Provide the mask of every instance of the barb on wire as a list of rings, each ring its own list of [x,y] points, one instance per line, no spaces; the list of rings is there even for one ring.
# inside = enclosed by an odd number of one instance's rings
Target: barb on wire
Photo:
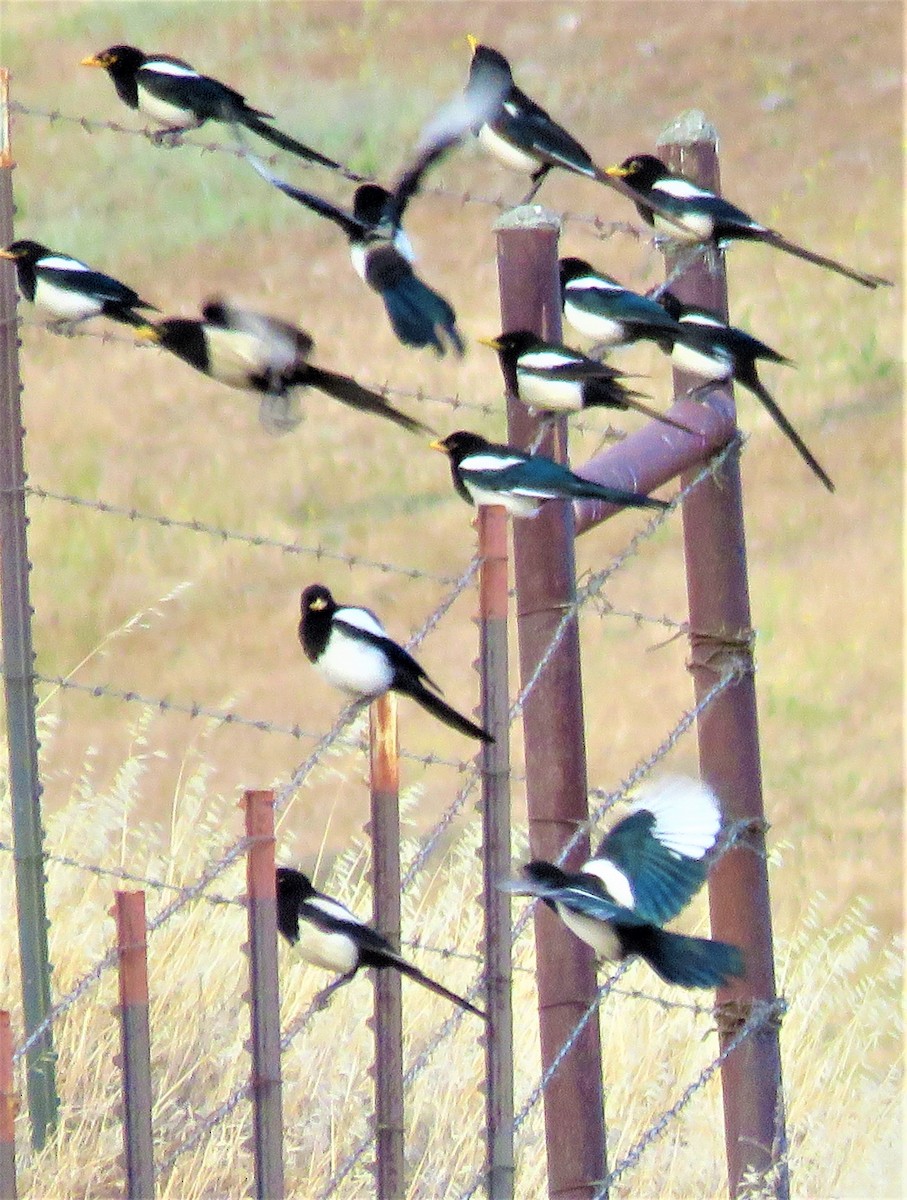
[[[185,530],[210,536],[222,542],[237,542],[251,546],[277,549],[284,553],[311,557],[319,561],[325,560],[339,562],[349,567],[364,567],[388,574],[396,574],[411,579],[421,579],[447,586],[457,583],[457,577],[440,575],[431,572],[331,550],[321,545],[309,546],[257,534],[250,534],[225,528],[197,520],[184,520],[98,500],[58,492],[33,484],[26,484],[24,490],[25,495],[44,500],[51,500],[109,515],[114,515],[134,521],[150,523],[161,527]]]
[[[657,1139],[693,1098],[709,1081],[729,1056],[752,1035],[780,1017],[786,1010],[786,1004],[782,998],[771,1002],[754,1002],[751,1012],[737,1033],[711,1063],[707,1065],[696,1079],[684,1089],[676,1103],[658,1119],[610,1172],[592,1200],[604,1200],[613,1184],[630,1168],[636,1165],[648,1146]]]

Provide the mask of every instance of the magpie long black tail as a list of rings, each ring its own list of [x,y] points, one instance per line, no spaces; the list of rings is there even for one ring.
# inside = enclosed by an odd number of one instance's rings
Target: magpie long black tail
[[[423,434],[434,433],[430,428],[393,407],[379,394],[360,385],[351,378],[315,367],[307,364],[300,374],[299,382],[319,388],[327,394],[354,408],[387,418],[408,431]]]
[[[429,690],[419,681],[407,682],[403,684],[396,684],[395,689],[410,696],[424,708],[448,726],[485,743],[493,743],[495,739],[491,734],[459,713],[439,697]]]
[[[578,499],[595,499],[619,506],[645,508],[664,510],[668,507],[668,503],[656,498],[614,487],[598,484],[577,476],[563,486],[564,493]]]
[[[835,485],[826,472],[805,444],[803,440],[758,378],[754,369],[752,373],[744,378],[738,373],[737,377],[740,383],[748,387],[761,401],[778,426],[787,437],[810,468],[828,490],[834,493]]]
[[[426,975],[416,967],[402,959],[394,961],[400,972],[463,1009],[472,1013],[483,1019],[487,1019],[485,1012],[475,1006],[464,998],[449,990]]]
[[[411,272],[396,278],[392,286],[380,289],[394,332],[404,344],[420,347],[432,346],[438,354],[443,354],[446,348],[439,334],[439,330],[445,334],[458,355],[463,355],[464,345],[456,325],[456,316],[451,304]]]
[[[631,929],[622,928],[622,940],[627,951],[640,954],[663,980],[680,986],[710,988],[725,985],[732,977],[742,977],[745,972],[743,957],[738,947],[723,942],[672,933],[651,926]]]
[[[350,180],[362,182],[364,178],[349,170],[349,168],[294,139],[266,122],[252,112],[241,114],[242,124],[251,131],[273,144],[304,159],[324,166],[341,173]]]
[[[838,261],[809,250],[789,240],[775,231],[769,231],[768,235],[758,238],[792,255],[837,273],[866,287],[873,289],[883,286],[893,286],[892,281],[876,275],[859,271],[843,264]]]

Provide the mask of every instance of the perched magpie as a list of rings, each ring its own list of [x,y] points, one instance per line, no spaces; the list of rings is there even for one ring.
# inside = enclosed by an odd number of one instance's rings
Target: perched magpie
[[[696,779],[669,777],[651,783],[627,815],[608,833],[595,854],[578,872],[566,873],[554,864],[536,860],[523,867],[523,879],[504,882],[504,891],[541,898],[576,936],[591,946],[601,960],[620,961],[632,955],[640,955],[664,981],[686,987],[718,987],[745,973],[741,950],[727,943],[666,932],[660,927],[679,913],[697,892],[706,878],[705,856],[714,845],[721,826],[721,812],[713,793]]]
[[[430,346],[441,356],[449,344],[457,354],[463,354],[463,342],[456,325],[455,311],[447,300],[422,281],[412,268],[412,250],[400,226],[408,203],[418,191],[426,171],[465,137],[472,127],[500,104],[508,81],[493,63],[478,73],[465,93],[441,108],[423,130],[413,158],[390,192],[374,184],[361,185],[355,192],[352,213],[312,193],[296,187],[279,178],[247,152],[250,163],[265,180],[301,204],[338,225],[347,236],[353,265],[360,277],[381,296],[395,333],[402,343],[418,348]]]
[[[664,291],[660,301],[670,316],[679,323],[679,332],[674,339],[671,357],[676,366],[704,380],[694,392],[702,391],[713,383],[735,381],[755,394],[810,468],[828,490],[834,492],[834,484],[758,377],[756,363],[758,359],[793,366],[790,360],[749,334],[724,322],[718,314],[708,310],[685,305],[670,291]]]
[[[135,309],[156,310],[133,290],[114,278],[94,270],[83,262],[31,240],[16,240],[0,252],[0,257],[15,261],[19,290],[26,299],[48,312],[61,324],[75,323],[101,314],[130,326],[141,326],[148,320]]]
[[[288,323],[217,298],[204,303],[201,319],[168,318],[142,327],[138,336],[156,343],[210,377],[232,387],[261,393],[260,421],[270,433],[284,433],[297,426],[303,417],[298,397],[290,393],[295,389],[311,386],[354,408],[382,416],[412,432],[427,431],[424,425],[394,408],[379,394],[361,386],[351,378],[315,366],[307,361],[314,342],[307,333]]]
[[[790,241],[778,232],[757,222],[745,212],[714,193],[699,187],[683,176],[673,172],[658,158],[648,153],[628,157],[622,164],[607,168],[608,175],[625,180],[637,194],[635,204],[642,218],[656,229],[680,241],[717,244],[733,240],[744,240],[764,242],[797,257],[845,276],[867,287],[891,286],[891,281],[852,269],[832,259],[808,250]],[[651,211],[654,204],[672,216],[676,223],[673,227],[664,223],[658,213]]]
[[[120,98],[129,108],[139,111],[165,127],[163,134],[198,128],[209,120],[241,125],[273,144],[302,158],[342,172],[351,178],[360,179],[338,163],[267,124],[272,115],[250,107],[240,93],[215,79],[201,74],[183,60],[164,54],[149,55],[130,45],[114,45],[105,50],[81,59],[81,66],[106,68]]]
[[[515,380],[518,398],[529,407],[550,413],[577,412],[590,407],[604,407],[623,411],[632,410],[669,425],[692,433],[687,427],[643,403],[638,393],[628,390],[621,382],[621,372],[607,365],[560,344],[545,341],[529,331],[522,330],[501,334],[494,338],[477,340],[497,351],[503,368]]]
[[[288,942],[297,946],[303,958],[309,963],[339,973],[339,977],[319,994],[317,1004],[322,1005],[336,989],[352,980],[361,967],[380,969],[393,968],[460,1007],[484,1019],[484,1012],[424,974],[421,970],[405,960],[382,935],[362,921],[341,903],[316,890],[307,876],[295,869],[280,866],[276,872],[278,929]]]
[[[550,170],[555,167],[590,178],[614,188],[633,201],[634,195],[631,189],[596,165],[584,147],[540,106],[515,85],[509,61],[499,51],[480,43],[473,35],[466,35],[472,51],[468,88],[478,73],[494,69],[506,77],[508,85],[505,95],[495,110],[473,125],[481,145],[504,165],[513,170],[530,174],[532,187],[521,203],[528,204],[533,198]]]
[[[367,608],[338,605],[328,588],[314,583],[302,592],[299,637],[306,656],[332,685],[359,699],[371,700],[390,690],[410,697],[443,722],[458,731],[487,743],[495,739],[482,728],[458,713],[436,694],[440,689],[406,650],[391,639],[375,614]]]
[[[449,457],[454,486],[459,495],[471,505],[502,505],[513,517],[535,517],[545,499],[597,499],[614,505],[662,509],[669,507],[664,501],[592,482],[570,472],[567,468],[544,456],[532,456],[508,445],[490,443],[481,436],[465,431],[456,431],[442,440],[431,442],[431,448],[446,453]]]
[[[559,260],[559,268],[563,314],[565,319],[578,333],[595,341],[596,345],[593,354],[625,347],[640,341],[653,341],[666,353],[670,352],[672,342],[678,331],[678,324],[657,301],[623,287],[612,277],[594,270],[588,262],[573,256]]]

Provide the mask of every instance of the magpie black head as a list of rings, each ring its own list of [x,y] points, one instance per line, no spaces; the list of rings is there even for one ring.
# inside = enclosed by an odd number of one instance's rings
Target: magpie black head
[[[339,607],[328,588],[320,584],[314,584],[306,588],[301,595],[301,618],[298,628],[299,639],[307,658],[312,662],[316,662],[325,648],[330,637],[332,619]]]
[[[388,203],[391,199],[391,194],[384,188],[376,184],[363,184],[356,188],[353,201],[353,214],[356,219],[364,224],[371,226],[378,226],[386,219]]]
[[[479,435],[466,431],[456,431],[442,440],[435,441],[430,444],[431,448],[447,454],[456,465],[469,455],[479,453],[488,447],[490,443]]]
[[[118,77],[125,78],[134,75],[148,59],[146,54],[131,45],[117,44],[95,54],[82,59],[80,65],[106,69],[114,79]]]
[[[228,328],[230,324],[227,306],[223,300],[219,299],[209,299],[202,305],[201,312],[203,318],[206,323],[217,326],[221,328]]]
[[[315,890],[309,878],[300,871],[286,867],[278,867],[276,871],[277,923],[280,933],[292,944],[299,940],[299,910],[302,903],[310,896],[314,894]]]
[[[179,318],[168,318],[153,324],[149,323],[138,328],[135,334],[142,340],[151,342],[176,355],[194,367],[202,371],[207,371],[209,364],[207,344],[202,324],[199,320]]]
[[[553,864],[543,860],[534,860],[524,865],[522,869],[523,875],[534,883],[546,886],[555,887],[562,886],[565,878],[564,872],[558,867]]]
[[[587,261],[574,257],[567,257],[559,260],[559,269],[560,281],[562,289],[569,282],[576,278],[592,273],[593,269]]]
[[[480,343],[498,351],[504,361],[514,362],[524,352],[538,345],[540,340],[536,334],[527,330],[519,330],[501,334],[493,338],[485,339],[486,338],[477,339]]]
[[[301,613],[304,619],[308,614],[326,614],[329,619],[339,607],[333,597],[331,592],[326,586],[319,584],[314,584],[307,587],[301,594]]]
[[[625,179],[633,189],[645,191],[650,188],[658,181],[670,175],[670,171],[662,160],[651,154],[630,155],[618,166],[608,168],[606,174]]]
[[[504,70],[508,75],[512,74],[509,62],[500,52],[479,42],[471,33],[466,37],[473,53],[470,65],[470,79],[472,79],[475,73],[490,67],[498,71]]]
[[[53,252],[45,246],[34,241],[25,239],[26,240],[16,240],[3,250],[0,250],[0,257],[13,260],[30,262],[33,266],[41,258],[52,254]]]

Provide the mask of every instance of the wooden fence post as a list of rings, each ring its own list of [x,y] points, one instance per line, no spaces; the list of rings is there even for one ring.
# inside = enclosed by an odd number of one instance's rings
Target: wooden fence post
[[[530,843],[531,856],[555,861],[580,825],[588,820],[586,769],[578,626],[574,617],[523,705]],[[607,1172],[598,1020],[588,1022],[544,1092],[549,1195],[560,1200],[586,1200]],[[573,509],[569,503],[550,501],[533,521],[515,520],[513,535],[521,680],[525,686],[547,653],[567,607],[576,598]],[[503,332],[526,328],[548,338],[559,339],[561,306],[557,259],[558,219],[539,207],[519,207],[497,220],[499,282]],[[536,906],[535,921],[540,1030],[543,1070],[551,1063],[597,995],[597,984],[591,949],[564,929],[544,905]],[[525,447],[534,442],[539,422],[517,401],[513,379],[507,382],[510,442]],[[566,457],[566,422],[561,419],[541,443],[542,452]],[[588,857],[589,841],[584,837],[571,851],[564,869],[576,869]]]
[[[255,1187],[257,1200],[281,1200],[284,1194],[279,989],[277,967],[276,883],[274,817],[274,794],[270,791],[246,791],[244,798],[246,836],[250,841],[247,863],[247,896],[249,941],[251,1038],[248,1045],[252,1058],[252,1089],[254,1128]]]
[[[765,849],[764,819],[741,482],[738,457],[730,454],[712,478],[705,479],[683,501],[683,525],[691,636],[691,671],[698,701],[728,667],[736,670],[737,678],[700,715],[697,722],[701,774],[722,801],[727,821],[746,825],[736,845],[718,862],[708,881],[713,936],[740,946],[745,954],[746,977],[718,991],[719,1040],[723,1049],[758,1005],[776,1000],[771,917]],[[730,1195],[736,1196],[759,1179],[770,1186],[779,1200],[787,1200],[789,1187],[785,1157],[784,1110],[778,1025],[773,1021],[742,1043],[721,1066]],[[670,166],[712,191],[720,190],[716,134],[696,113],[666,130],[659,145]],[[679,275],[672,288],[684,302],[727,313],[727,292],[723,261],[698,260]],[[708,402],[735,415],[732,389],[713,388]],[[682,395],[694,380],[676,371],[675,392]]]
[[[369,826],[372,843],[372,877],[375,927],[395,946],[401,945],[401,910],[398,731],[396,695],[389,692],[375,699],[370,706],[370,780],[371,812]],[[375,1043],[374,1077],[376,1140],[376,1193],[378,1200],[403,1200],[405,1193],[404,1113],[402,1050],[402,994],[400,973],[394,970],[374,971],[374,1016],[372,1021]]]
[[[150,1200],[154,1195],[154,1178],[148,977],[147,969],[145,899],[143,892],[116,891],[114,913],[116,922],[119,975],[119,1006],[121,1041],[119,1061],[122,1083],[124,1158],[128,1200]]]

